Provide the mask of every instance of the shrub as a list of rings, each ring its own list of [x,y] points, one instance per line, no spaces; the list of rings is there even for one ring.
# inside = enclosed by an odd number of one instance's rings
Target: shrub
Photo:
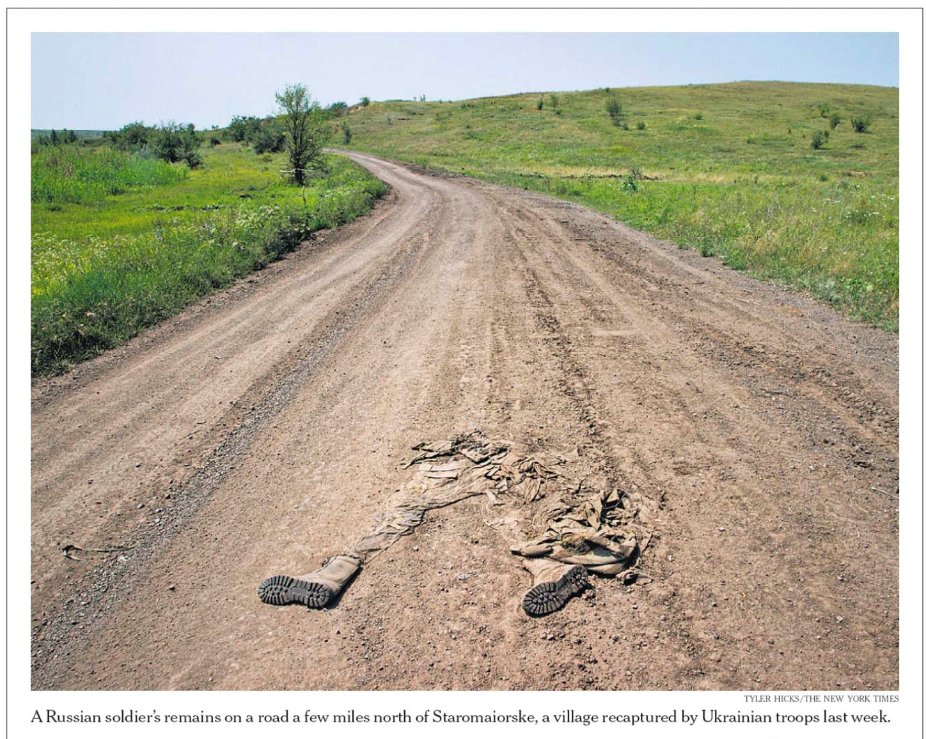
[[[342,101],[338,101],[330,104],[325,110],[332,117],[339,117],[345,114],[348,107],[346,103]]]
[[[361,106],[362,107],[366,107],[370,104],[370,100],[368,96],[364,96],[362,97],[361,97],[359,102]]]
[[[108,134],[108,136],[120,149],[131,151],[137,151],[147,146],[155,134],[155,128],[146,126],[141,120],[124,125],[119,131]]]
[[[644,123],[646,122],[641,120],[636,123],[636,130],[637,130],[641,131],[646,129],[648,124]]]
[[[212,149],[222,143],[221,142],[221,141],[217,136],[213,135],[209,137],[209,144]]]
[[[821,118],[827,118],[830,113],[830,108],[828,104],[820,104],[818,107],[819,114]]]
[[[694,114],[693,119],[697,121],[702,121],[703,119],[703,114],[702,112],[698,112]]]
[[[871,122],[869,116],[858,116],[856,117],[852,117],[851,122],[853,129],[856,133],[866,133],[870,128]]]
[[[241,142],[246,142],[253,138],[258,132],[261,123],[260,119],[254,116],[234,116],[229,124],[227,128],[228,135],[232,141]]]
[[[550,105],[553,110],[556,111],[558,107],[559,99],[556,94],[551,94],[549,98]]]
[[[537,110],[542,111],[544,106],[544,97],[541,95],[536,104],[536,106]]]
[[[342,121],[341,125],[342,135],[342,139],[344,144],[350,144],[352,137],[352,133],[349,125],[346,121]]]
[[[192,169],[201,165],[202,161],[197,151],[200,143],[193,124],[179,124],[172,121],[162,125],[156,131],[153,141],[153,150],[156,157],[170,163],[184,161]]]
[[[286,138],[282,127],[273,117],[268,117],[261,124],[259,128],[250,140],[251,144],[256,154],[275,153],[285,150]]]
[[[832,113],[829,118],[830,129],[835,130],[842,121],[841,116],[837,113]]]
[[[623,114],[623,106],[619,99],[615,96],[610,96],[606,102],[606,109],[612,121],[615,125],[619,125],[620,120]]]
[[[811,142],[811,148],[815,150],[821,149],[823,145],[825,138],[825,132],[820,130],[816,130],[812,135]]]

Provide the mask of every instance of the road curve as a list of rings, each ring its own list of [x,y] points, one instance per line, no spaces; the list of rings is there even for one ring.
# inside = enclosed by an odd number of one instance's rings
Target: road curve
[[[307,243],[283,260],[64,377],[34,385],[32,424],[32,548],[33,688],[38,689],[896,689],[898,685],[898,380],[896,336],[850,322],[811,299],[756,281],[571,204],[462,178],[440,177],[355,153],[351,157],[389,184],[392,192],[367,217]],[[641,493],[659,506],[637,585],[604,580],[556,614],[532,621],[518,607],[529,580],[480,497],[431,513],[421,527],[369,564],[332,610],[266,607],[256,597],[257,582],[270,574],[307,572],[367,531],[408,475],[401,466],[414,444],[474,429],[542,451],[569,453],[589,479]]]

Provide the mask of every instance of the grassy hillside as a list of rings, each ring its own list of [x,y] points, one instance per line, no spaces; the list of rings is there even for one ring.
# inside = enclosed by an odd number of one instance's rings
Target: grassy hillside
[[[194,299],[280,256],[306,239],[315,229],[337,226],[367,211],[386,186],[343,157],[329,157],[329,175],[313,181],[304,191],[283,181],[279,171],[287,167],[284,154],[259,156],[235,143],[202,150],[203,166],[193,170],[103,148],[87,149],[77,146],[44,147],[33,155],[32,260],[32,365],[34,374],[50,374],[120,343],[144,328],[178,311]]]
[[[764,278],[807,289],[853,316],[896,331],[898,312],[898,93],[894,88],[790,83],[733,83],[677,87],[609,89],[570,93],[532,93],[459,102],[376,102],[350,112],[351,148],[512,185],[543,191],[589,205],[625,222]],[[862,134],[853,130],[852,117],[868,118],[870,129]],[[613,121],[606,108],[610,100],[618,99],[623,113]],[[816,132],[823,141],[819,149],[811,147]],[[842,119],[833,129],[830,118],[834,113]]]

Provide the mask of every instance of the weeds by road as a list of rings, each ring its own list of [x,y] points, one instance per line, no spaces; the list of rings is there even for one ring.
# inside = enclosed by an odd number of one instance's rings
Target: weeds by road
[[[126,340],[141,329],[171,315],[196,298],[270,262],[301,243],[316,229],[336,227],[366,212],[386,190],[385,185],[343,157],[328,157],[329,173],[303,189],[287,184],[279,174],[285,166],[285,155],[258,155],[234,143],[204,151],[204,167],[189,172],[184,165],[167,165],[103,148],[95,150],[63,147],[42,150],[33,157],[32,277],[32,370],[37,375],[51,374]]]

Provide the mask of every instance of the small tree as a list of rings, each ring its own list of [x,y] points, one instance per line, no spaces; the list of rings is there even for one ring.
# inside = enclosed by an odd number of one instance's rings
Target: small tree
[[[841,116],[837,113],[832,113],[829,119],[830,129],[835,130],[838,125],[842,122]]]
[[[855,116],[857,117],[852,117],[851,122],[853,129],[856,133],[864,133],[868,131],[871,124],[870,119],[866,116]]]
[[[124,125],[119,131],[114,134],[113,139],[120,148],[134,151],[142,148],[150,142],[153,134],[153,129],[147,126],[142,121],[135,121]]]
[[[612,121],[615,125],[619,125],[623,112],[623,108],[619,99],[615,96],[610,96],[606,102],[606,109]]]
[[[333,118],[343,116],[347,111],[348,107],[346,103],[342,101],[337,101],[330,104],[325,110],[329,117]]]
[[[317,115],[319,107],[303,84],[289,85],[275,96],[281,110],[293,179],[301,186],[312,173],[323,169],[323,161],[321,148],[322,136]]]
[[[537,110],[542,111],[544,106],[544,99],[543,95],[541,95],[536,104],[536,106]]]
[[[249,139],[252,147],[257,154],[270,153],[274,153],[283,151],[286,145],[286,139],[284,131],[281,125],[273,117],[268,117],[261,123],[259,128]]]
[[[818,130],[813,133],[811,140],[811,148],[815,150],[821,149],[825,140],[825,131]]]
[[[370,103],[370,98],[366,96],[362,96],[364,97],[361,97],[359,102],[360,102],[361,107],[367,107]]]
[[[558,107],[559,99],[557,95],[551,93],[549,100],[551,108],[556,111]]]
[[[153,143],[155,155],[162,160],[172,163],[183,161],[192,169],[201,165],[202,160],[197,150],[200,143],[193,124],[180,124],[170,121],[157,128]]]
[[[345,145],[350,144],[352,137],[352,133],[350,127],[346,121],[342,121],[341,126],[343,142]]]
[[[249,141],[256,136],[260,128],[260,119],[254,116],[234,116],[229,124],[227,128],[227,132],[232,141],[241,142]]]

